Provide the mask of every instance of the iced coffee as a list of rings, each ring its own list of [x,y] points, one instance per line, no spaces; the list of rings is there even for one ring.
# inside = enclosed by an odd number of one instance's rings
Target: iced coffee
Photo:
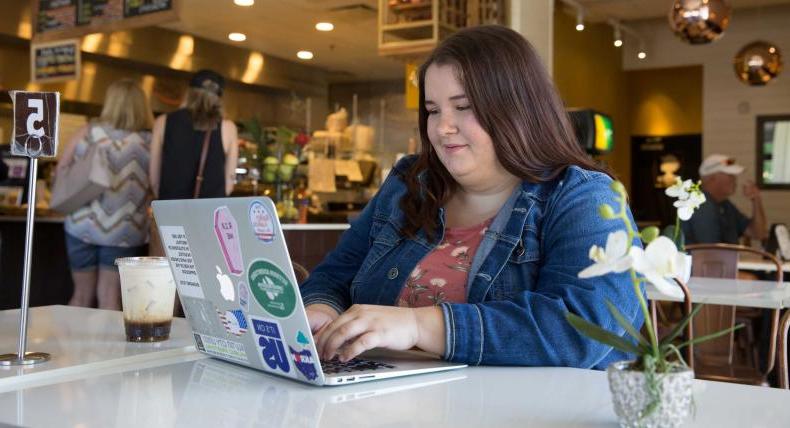
[[[116,259],[120,275],[122,304],[127,341],[134,342],[149,342],[160,341],[168,339],[173,315],[175,292],[175,283],[166,257],[132,257]]]

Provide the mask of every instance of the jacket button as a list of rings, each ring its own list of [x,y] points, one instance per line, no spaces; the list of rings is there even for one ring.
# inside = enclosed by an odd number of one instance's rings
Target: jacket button
[[[392,267],[388,272],[387,276],[389,277],[387,278],[391,280],[396,279],[399,273],[397,268],[396,267]]]

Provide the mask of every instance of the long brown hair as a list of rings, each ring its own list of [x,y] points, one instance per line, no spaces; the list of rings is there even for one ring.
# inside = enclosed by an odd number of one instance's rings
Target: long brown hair
[[[153,115],[146,96],[136,81],[129,79],[121,79],[110,84],[107,89],[104,103],[99,120],[116,129],[135,132],[143,130],[150,130],[153,124]]]
[[[502,26],[478,26],[459,31],[446,39],[435,49],[419,69],[419,127],[421,139],[421,153],[404,178],[408,190],[399,203],[406,217],[401,232],[411,238],[422,228],[431,240],[437,231],[437,212],[458,188],[458,184],[448,172],[432,148],[427,132],[428,113],[425,106],[425,74],[432,64],[453,66],[478,122],[492,139],[497,159],[509,173],[523,180],[535,183],[549,181],[561,174],[569,165],[577,165],[586,169],[610,173],[590,159],[578,143],[563,104],[533,47],[517,32]]]

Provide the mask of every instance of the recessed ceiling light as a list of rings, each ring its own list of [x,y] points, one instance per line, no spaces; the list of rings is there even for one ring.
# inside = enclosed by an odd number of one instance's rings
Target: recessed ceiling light
[[[243,6],[248,7],[246,6],[251,6],[254,4],[254,0],[234,0],[234,3],[239,6]]]
[[[298,51],[297,53],[297,57],[304,60],[308,60],[312,59],[314,55],[313,54],[311,51],[306,51],[302,50],[304,51]]]
[[[334,29],[334,25],[332,23],[328,22],[320,22],[315,25],[316,30],[321,31],[331,31]]]
[[[234,32],[229,34],[228,33],[228,38],[233,41],[237,42],[241,42],[246,40],[246,35],[242,33]]]

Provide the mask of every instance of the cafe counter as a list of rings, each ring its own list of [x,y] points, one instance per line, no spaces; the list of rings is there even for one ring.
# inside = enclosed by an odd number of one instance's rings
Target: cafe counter
[[[66,304],[70,299],[73,289],[66,250],[63,228],[63,217],[46,210],[37,210],[32,261],[30,299],[30,306]],[[10,213],[0,216],[0,309],[18,308],[20,304],[24,261],[25,229],[25,215],[20,213]],[[309,224],[283,224],[283,230],[292,260],[304,266],[308,271],[313,269],[336,244],[344,230],[348,228],[348,224],[307,223]]]

